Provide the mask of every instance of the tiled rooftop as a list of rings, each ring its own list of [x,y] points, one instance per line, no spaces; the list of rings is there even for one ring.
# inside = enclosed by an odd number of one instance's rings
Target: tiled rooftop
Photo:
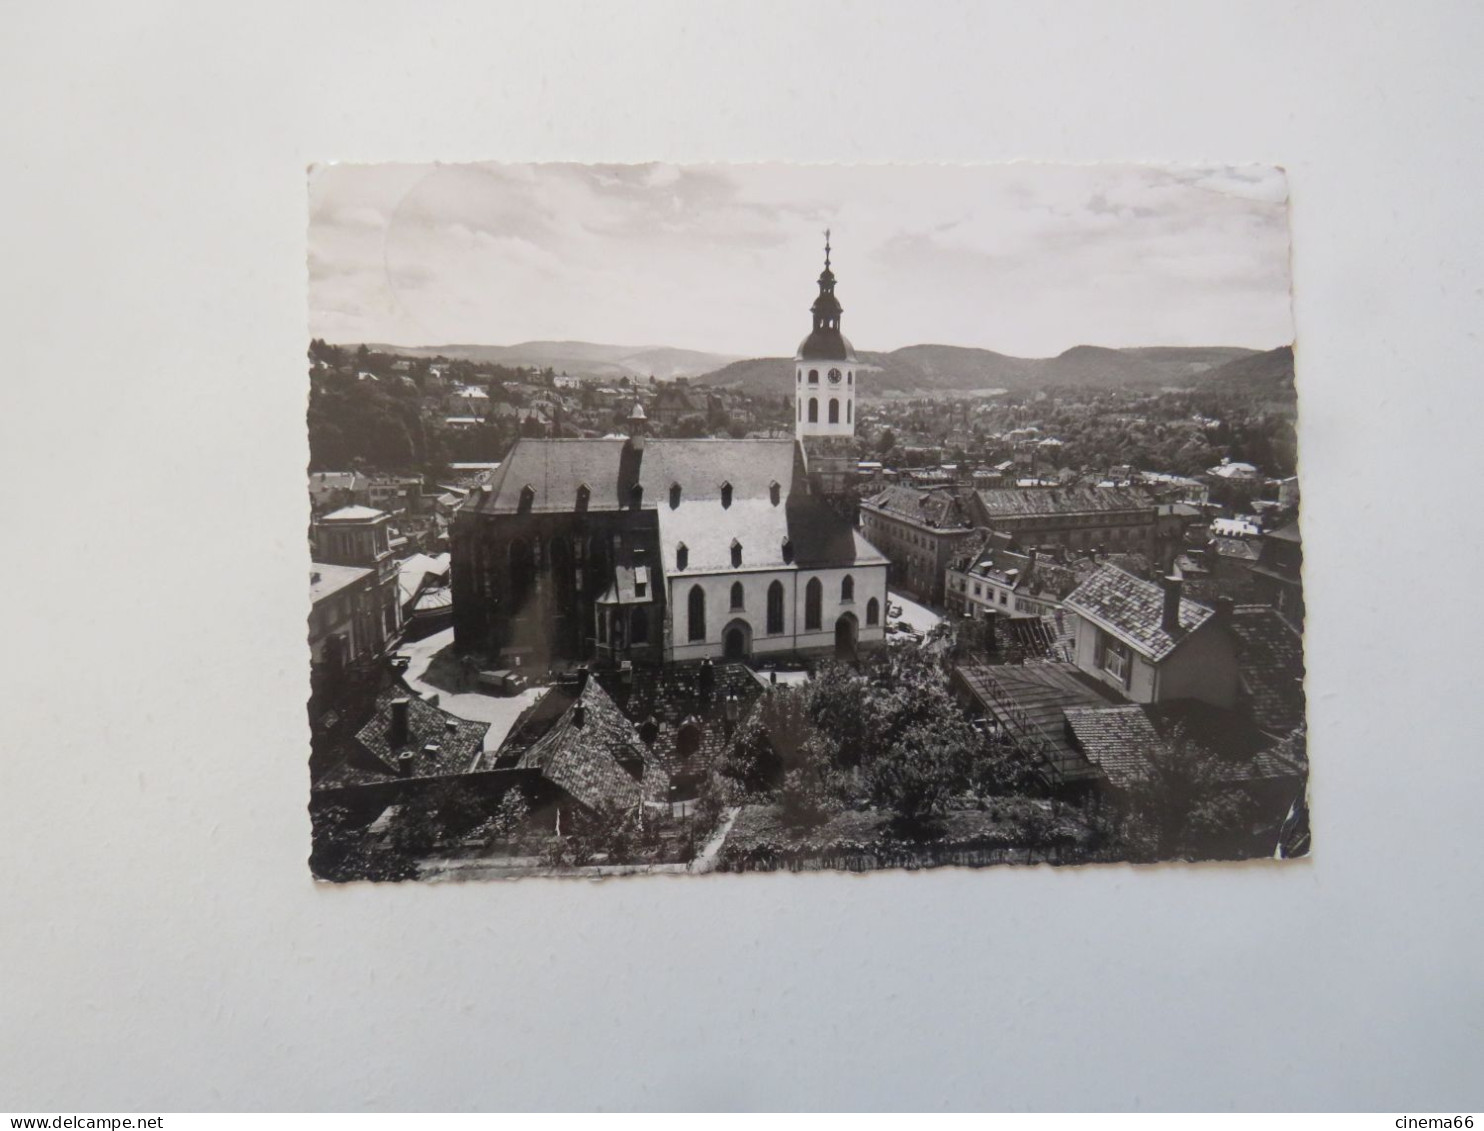
[[[1242,605],[1234,610],[1230,627],[1237,641],[1237,652],[1240,676],[1253,718],[1261,727],[1278,732],[1289,732],[1303,723],[1305,710],[1303,645],[1301,635],[1272,607],[1260,605]]]
[[[1092,486],[1075,487],[987,488],[975,491],[986,518],[992,523],[995,518],[1047,517],[1078,514],[1152,511],[1153,503],[1143,492],[1128,488]]]
[[[362,785],[402,778],[435,777],[466,773],[474,767],[490,724],[458,718],[426,702],[399,681],[387,685],[377,694],[373,713],[354,736],[365,757],[349,757],[316,784],[322,786]],[[393,731],[393,701],[407,699],[407,734],[398,737]],[[400,765],[403,753],[412,757],[405,773]]]
[[[1152,769],[1146,753],[1163,743],[1143,708],[1137,705],[1091,708],[1068,708],[1065,712],[1066,725],[1071,729],[1077,745],[1117,789],[1127,789],[1142,782]]]
[[[793,440],[647,439],[639,452],[624,438],[575,440],[523,439],[516,445],[489,484],[489,490],[472,490],[461,511],[465,514],[517,514],[527,487],[531,512],[575,512],[580,488],[587,487],[586,509],[609,512],[631,508],[635,484],[642,487],[642,510],[658,515],[661,566],[667,576],[732,570],[732,541],[741,544],[742,568],[785,568],[784,543],[788,538],[792,562],[803,569],[885,563],[885,559],[852,529],[850,522],[808,492],[802,454]],[[686,546],[686,569],[679,570],[677,550]]]
[[[970,525],[957,496],[950,490],[929,490],[903,485],[895,485],[887,487],[862,502],[925,526],[944,529],[968,529]]]
[[[1213,609],[1182,597],[1179,606],[1178,631],[1172,635],[1162,628],[1164,593],[1160,584],[1141,580],[1113,565],[1104,565],[1080,585],[1064,602],[1065,607],[1089,619],[1123,639],[1156,662],[1163,659],[1192,633],[1206,624],[1215,614]]]
[[[581,693],[540,739],[523,752],[517,768],[538,770],[548,780],[588,809],[632,809],[638,806],[644,795],[638,780],[620,765],[620,759],[644,762],[645,749],[636,728],[595,680],[589,678]],[[580,727],[577,722],[577,711],[580,706],[583,716]]]

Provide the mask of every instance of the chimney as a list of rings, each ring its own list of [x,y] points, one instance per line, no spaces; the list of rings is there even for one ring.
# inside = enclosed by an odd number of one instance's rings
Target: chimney
[[[1179,617],[1182,583],[1182,579],[1178,572],[1174,572],[1161,578],[1163,590],[1163,600],[1161,622],[1161,629],[1168,634],[1173,635],[1179,632]]]
[[[409,737],[409,710],[410,700],[406,698],[398,698],[391,701],[391,718],[388,738],[391,745],[396,746],[405,744]]]

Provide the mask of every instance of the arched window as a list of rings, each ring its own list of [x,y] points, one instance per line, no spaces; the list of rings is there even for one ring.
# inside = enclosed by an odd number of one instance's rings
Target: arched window
[[[739,581],[733,583],[730,590],[730,606],[732,610],[740,610],[744,608],[745,594],[743,584]]]
[[[583,483],[578,486],[576,496],[576,506],[579,511],[585,511],[588,507],[591,493],[590,489],[586,483]]]
[[[535,493],[534,487],[529,484],[525,484],[521,489],[518,508],[522,512],[527,512],[531,510],[534,501]]]
[[[866,612],[866,621],[867,625],[877,625],[879,622],[879,604],[877,598],[873,597],[868,601]]]
[[[805,618],[805,631],[816,631],[821,628],[822,620],[822,582],[816,577],[810,580],[806,587]]]
[[[729,508],[733,500],[733,490],[732,485],[728,482],[724,482],[720,488],[721,505],[725,508]]]
[[[769,484],[769,492],[771,505],[775,506],[779,505],[781,496],[781,485],[775,480]]]
[[[828,422],[832,424],[839,424],[839,401],[835,398],[830,398],[828,406]]]
[[[852,575],[847,575],[842,579],[841,586],[840,599],[842,603],[847,602],[852,602],[854,597],[854,583]]]
[[[630,636],[632,644],[642,644],[648,642],[649,634],[649,620],[647,608],[642,607],[636,607],[631,610],[631,627]]]
[[[669,491],[669,504],[672,510],[677,508],[681,502],[682,490],[681,486],[677,481],[671,484]]]
[[[780,634],[784,632],[784,587],[780,581],[776,580],[770,584],[767,595],[767,605],[766,630],[768,634]]]
[[[803,416],[803,403],[801,401],[797,403],[796,409],[797,409],[796,413],[797,419],[802,420]]]
[[[635,483],[630,490],[630,501],[633,508],[642,508],[644,488],[641,484]]]
[[[853,371],[847,371],[847,385],[853,385]]]
[[[705,592],[698,583],[691,588],[688,599],[688,640],[692,642],[702,641],[706,638],[705,609]]]
[[[818,423],[818,402],[817,398],[811,397],[808,402],[808,422],[813,423]]]
[[[785,535],[781,544],[781,551],[784,563],[792,563],[794,559],[793,547],[789,536]]]
[[[818,370],[810,369],[808,379],[810,385],[818,384],[819,378]]]
[[[686,570],[688,566],[688,547],[682,542],[677,544],[676,549],[676,569],[680,571]]]
[[[742,563],[742,544],[734,538],[730,545],[731,562],[733,567],[740,567]]]
[[[846,406],[846,423],[853,423],[853,402],[847,401]]]

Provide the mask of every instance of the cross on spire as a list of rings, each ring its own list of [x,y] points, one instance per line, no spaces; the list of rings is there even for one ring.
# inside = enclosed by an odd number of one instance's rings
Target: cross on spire
[[[831,250],[830,241],[830,229],[827,228],[825,232],[825,267],[827,271],[830,266],[830,254]]]

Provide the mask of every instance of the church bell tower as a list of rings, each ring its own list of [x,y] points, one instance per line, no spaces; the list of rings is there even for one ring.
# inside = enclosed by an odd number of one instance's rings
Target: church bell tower
[[[842,308],[835,294],[835,276],[831,268],[829,234],[826,230],[824,269],[818,279],[819,292],[812,306],[812,330],[799,346],[795,356],[796,435],[800,440],[813,437],[854,438],[855,432],[857,361],[853,348],[840,329]]]

